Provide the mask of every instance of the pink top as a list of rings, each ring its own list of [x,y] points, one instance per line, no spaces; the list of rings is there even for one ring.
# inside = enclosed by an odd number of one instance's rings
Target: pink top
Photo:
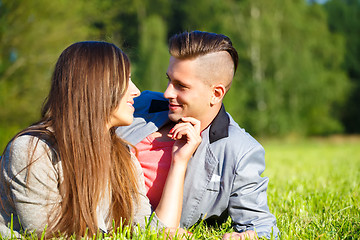
[[[169,141],[165,142],[159,141],[152,137],[153,136],[148,136],[140,142],[135,146],[139,152],[137,157],[143,169],[145,179],[145,183],[147,195],[154,210],[160,201],[163,189],[168,173],[171,164],[171,160],[172,148],[175,141]]]

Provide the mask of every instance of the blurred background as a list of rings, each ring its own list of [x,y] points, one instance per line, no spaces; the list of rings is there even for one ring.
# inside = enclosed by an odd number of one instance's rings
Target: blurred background
[[[262,137],[307,136],[326,136],[336,134],[360,134],[360,0],[330,0],[326,1],[292,0],[101,0],[60,0],[56,1],[40,0],[0,0],[0,144],[1,152],[14,134],[39,119],[41,106],[48,92],[53,68],[60,53],[73,42],[87,40],[101,40],[114,43],[128,54],[132,63],[132,78],[141,90],[164,91],[167,84],[166,73],[169,57],[167,45],[170,36],[184,31],[199,30],[225,34],[231,38],[240,56],[238,69],[231,89],[224,100],[226,108],[240,125],[253,135]]]

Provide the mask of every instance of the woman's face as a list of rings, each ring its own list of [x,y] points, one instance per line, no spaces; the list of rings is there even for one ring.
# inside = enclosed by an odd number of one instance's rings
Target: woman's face
[[[140,95],[140,91],[139,90],[136,86],[131,80],[131,78],[130,77],[128,87],[122,99],[121,100],[119,105],[110,116],[110,123],[108,124],[108,128],[114,127],[117,126],[124,126],[129,125],[132,123],[133,119],[134,108],[133,106],[134,102],[134,98]]]

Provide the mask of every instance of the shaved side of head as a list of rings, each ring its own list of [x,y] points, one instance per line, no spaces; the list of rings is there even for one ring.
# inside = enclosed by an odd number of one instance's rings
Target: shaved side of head
[[[199,79],[204,80],[204,82],[210,86],[214,86],[222,84],[226,93],[230,89],[232,81],[238,65],[238,54],[231,41],[230,38],[224,35],[220,34],[198,31],[193,31],[191,32],[185,32],[177,34],[170,38],[169,43],[169,52],[171,56],[177,59],[193,61],[197,69],[196,73]]]
[[[228,92],[234,75],[234,66],[233,61],[229,53],[225,51],[220,52],[210,53],[200,56],[199,56],[194,59],[194,63],[196,66],[197,72],[197,76],[201,79],[203,79],[205,83],[209,84],[210,86],[219,84],[223,84]]]

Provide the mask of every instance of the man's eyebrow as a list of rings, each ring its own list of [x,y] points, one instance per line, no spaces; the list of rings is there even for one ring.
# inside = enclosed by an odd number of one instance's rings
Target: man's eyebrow
[[[174,84],[179,84],[184,86],[188,86],[188,84],[187,83],[183,83],[183,82],[176,79],[171,79],[171,78],[168,74],[167,72],[166,75],[167,79],[173,83]]]

